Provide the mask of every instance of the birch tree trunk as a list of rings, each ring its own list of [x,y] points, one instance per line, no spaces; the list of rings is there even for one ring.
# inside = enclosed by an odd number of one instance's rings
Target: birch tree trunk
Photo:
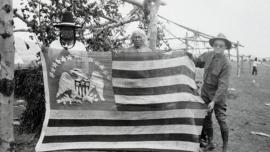
[[[13,78],[14,80],[14,56],[15,50],[14,45],[13,28],[14,24],[13,19],[13,15],[12,0],[0,0],[0,59],[1,63],[0,68],[0,152],[4,152],[13,151],[11,146],[14,140],[13,129],[13,102],[14,98],[13,97],[14,83]]]

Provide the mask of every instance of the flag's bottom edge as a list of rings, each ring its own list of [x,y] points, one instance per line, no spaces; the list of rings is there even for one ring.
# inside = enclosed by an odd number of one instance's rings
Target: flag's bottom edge
[[[94,151],[101,152],[194,152],[196,151],[192,151],[178,150],[162,149],[150,149],[144,148],[146,149],[131,148],[127,149],[127,148],[122,149],[120,148],[115,149],[111,148],[113,149],[68,149],[58,150],[54,150],[54,152],[76,152],[74,151],[79,152],[96,152]]]

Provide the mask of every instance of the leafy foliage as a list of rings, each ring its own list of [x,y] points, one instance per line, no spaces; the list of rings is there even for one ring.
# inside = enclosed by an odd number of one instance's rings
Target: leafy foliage
[[[23,99],[27,101],[26,109],[21,116],[21,120],[20,118],[21,123],[20,130],[23,132],[40,132],[42,124],[44,119],[45,111],[45,103],[44,90],[42,73],[42,69],[43,68],[39,67],[35,69],[28,69],[16,70],[15,73],[15,91],[14,93],[16,98],[25,98]]]
[[[64,11],[68,10],[73,12],[76,23],[84,27],[78,31],[77,38],[85,44],[88,49],[95,51],[108,51],[112,49],[117,48],[121,46],[125,39],[115,37],[115,35],[123,36],[125,32],[122,26],[106,28],[103,24],[107,22],[117,22],[123,18],[119,12],[119,6],[121,6],[123,2],[120,0],[98,0],[94,1],[82,0],[52,0],[46,3],[42,1],[38,0],[30,0],[26,4],[22,2],[23,9],[21,11],[23,18],[27,24],[31,29],[37,36],[38,40],[40,40],[43,44],[48,45],[57,38],[57,31],[52,25],[60,21],[61,15]]]

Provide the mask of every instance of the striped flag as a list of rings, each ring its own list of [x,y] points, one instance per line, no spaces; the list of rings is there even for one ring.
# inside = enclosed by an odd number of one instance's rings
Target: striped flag
[[[169,54],[162,52],[154,52],[150,53],[120,53],[111,55],[110,53],[104,54],[92,53],[82,56],[92,59],[88,60],[81,59],[81,62],[90,61],[93,63],[96,61],[94,68],[86,66],[92,64],[77,64],[69,63],[68,67],[72,69],[72,64],[77,68],[81,69],[80,74],[88,70],[89,82],[98,81],[96,84],[103,82],[104,87],[96,86],[93,94],[98,95],[98,101],[88,102],[81,98],[81,103],[71,104],[55,104],[56,97],[52,98],[47,97],[47,107],[46,116],[41,136],[36,147],[36,151],[71,150],[96,150],[113,151],[117,150],[146,151],[160,151],[195,152],[199,150],[199,138],[201,131],[203,122],[206,112],[206,107],[201,99],[196,92],[197,87],[194,80],[195,76],[195,67],[192,61],[181,52],[176,52]],[[48,84],[47,89],[45,83],[46,97],[49,91],[51,96],[56,96],[52,88],[64,88],[59,84],[49,82],[61,77],[49,78],[49,73],[45,71],[45,78]],[[49,65],[53,64],[54,58],[48,56],[44,58],[43,68],[50,69]],[[99,78],[91,79],[91,73],[96,70],[102,71]],[[100,98],[101,91],[103,91],[104,101]],[[61,71],[71,71],[62,69]],[[113,79],[106,79],[109,77]],[[61,80],[55,80],[57,82]]]

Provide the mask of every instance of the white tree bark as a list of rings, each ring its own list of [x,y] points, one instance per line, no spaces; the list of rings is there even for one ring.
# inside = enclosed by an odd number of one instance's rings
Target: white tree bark
[[[14,141],[13,128],[12,122],[13,120],[13,93],[14,83],[13,79],[14,77],[14,54],[15,50],[14,46],[13,27],[14,22],[13,21],[12,0],[0,0],[0,53],[1,57],[0,74],[0,82],[1,80],[0,87],[0,152],[5,152],[12,151],[10,144]]]

